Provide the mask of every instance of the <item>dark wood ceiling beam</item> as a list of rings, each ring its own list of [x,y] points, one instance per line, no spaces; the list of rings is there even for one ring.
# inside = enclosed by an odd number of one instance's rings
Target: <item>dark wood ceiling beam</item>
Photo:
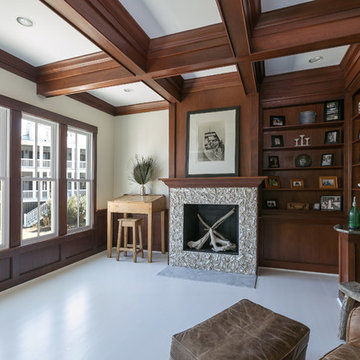
[[[258,1],[253,1],[253,6],[246,0],[246,8],[241,0],[217,0],[218,7],[224,23],[229,43],[234,57],[248,57],[248,60],[240,62],[237,66],[243,85],[245,93],[252,93],[257,91],[256,77],[255,76],[253,67],[249,61],[249,56],[251,52],[249,37],[257,17],[260,15],[255,12],[260,12],[260,5]]]
[[[47,5],[80,31],[101,49],[107,53],[129,70],[135,74],[140,74],[146,72],[146,55],[149,42],[149,38],[121,4],[118,0],[90,0],[86,1],[70,0],[40,0]]]
[[[140,113],[164,110],[168,110],[169,108],[169,104],[167,101],[163,100],[164,101],[159,101],[146,103],[136,104],[132,105],[120,106],[116,108],[116,114],[114,115],[124,115]]]
[[[228,73],[203,77],[190,79],[184,81],[183,92],[185,96],[190,93],[205,91],[216,89],[225,88],[236,86],[242,86],[240,77],[238,72],[232,72]]]
[[[36,68],[31,65],[28,63],[2,50],[0,50],[0,68],[2,68],[15,74],[34,82],[36,81]]]
[[[104,112],[114,116],[117,114],[116,111],[116,107],[88,93],[81,93],[77,94],[73,94],[67,95],[71,98],[75,100],[97,109]]]
[[[157,38],[150,41],[148,56],[147,70],[150,75],[155,78],[167,77],[225,65],[234,64],[235,60],[228,42],[227,36],[224,30],[223,24],[216,24],[205,27]]]
[[[116,85],[116,79],[128,77],[127,70],[137,76],[146,75],[146,69],[147,53],[150,39],[121,4],[118,0],[90,0],[86,1],[68,0],[41,0],[79,30],[100,48],[123,66],[111,70],[92,72],[90,77],[94,77],[94,81],[89,83],[88,74],[78,74],[76,78],[74,76],[62,79],[55,85],[56,91],[51,89],[52,85],[43,75],[39,76],[43,80],[38,85],[38,92],[46,96],[79,92],[101,87]],[[173,82],[164,80],[160,82],[152,79],[148,79],[143,81],[168,101],[180,101],[181,97],[177,88],[173,87]],[[130,79],[126,82],[134,82],[140,79]],[[62,82],[64,87],[59,91]],[[161,88],[161,83],[166,86]]]
[[[255,61],[305,52],[360,42],[359,22],[360,12],[359,0],[351,0],[344,2],[336,2],[328,0],[317,0],[317,1],[299,5],[262,14],[259,18],[258,22],[254,29],[251,41],[252,52],[251,59]]]

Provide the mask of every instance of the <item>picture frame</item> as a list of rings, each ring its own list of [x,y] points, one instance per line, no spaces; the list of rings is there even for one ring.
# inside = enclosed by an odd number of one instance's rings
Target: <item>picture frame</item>
[[[341,211],[342,207],[342,196],[334,195],[325,195],[320,197],[320,210],[325,211]]]
[[[290,210],[309,210],[310,206],[309,207],[309,203],[299,202],[288,202],[287,205],[287,209]]]
[[[265,187],[268,189],[275,189],[280,188],[280,180],[279,176],[268,176],[267,180],[266,178],[265,181]]]
[[[280,157],[271,155],[269,156],[268,157],[268,168],[279,168],[280,166],[279,158]]]
[[[271,116],[270,117],[270,125],[271,127],[278,126],[284,126],[285,124],[285,116],[279,115],[273,115]]]
[[[334,162],[334,153],[325,153],[327,154],[322,154],[321,157],[320,165],[323,166],[333,166]]]
[[[228,176],[238,176],[239,170],[239,120],[240,106],[234,106],[232,107],[193,111],[188,111],[187,116],[186,149],[185,172],[185,177],[205,177]]]
[[[337,176],[320,176],[319,179],[319,188],[322,189],[337,189],[338,187],[338,183]]]
[[[324,120],[325,122],[336,121],[342,121],[343,119],[343,101],[341,100],[335,100],[331,101],[328,101],[324,103]]]
[[[290,188],[293,189],[300,189],[304,188],[304,179],[302,178],[294,178],[290,179]]]
[[[283,137],[282,135],[272,135],[271,138],[271,146],[274,147],[282,147],[284,146]]]
[[[269,199],[270,200],[266,200],[265,204],[267,209],[277,209],[278,207],[278,205],[277,200]]]
[[[326,131],[325,134],[324,144],[336,144],[340,143],[340,131],[338,130],[333,130],[329,131]]]

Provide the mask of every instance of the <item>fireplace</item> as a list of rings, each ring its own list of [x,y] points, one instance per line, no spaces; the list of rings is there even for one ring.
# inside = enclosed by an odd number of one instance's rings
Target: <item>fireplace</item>
[[[220,251],[224,254],[238,254],[238,205],[221,205],[215,204],[211,205],[207,204],[184,204],[183,239],[183,250],[187,251],[215,253]],[[231,214],[220,224],[214,230],[215,234],[213,235],[217,238],[222,237],[221,240],[225,240],[231,244],[231,246],[218,246],[214,249],[211,242],[211,236],[207,227],[202,223],[204,222],[211,227],[222,218],[228,215],[226,214]],[[201,241],[198,239],[203,239],[204,244],[198,243],[202,246],[198,248],[189,245]]]
[[[170,206],[169,213],[169,265],[204,270],[215,270],[225,272],[246,274],[253,275],[257,273],[257,239],[258,217],[258,188],[265,177],[254,177],[248,178],[232,177],[230,178],[185,178],[162,179],[169,187]],[[235,245],[232,251],[216,252],[212,250],[208,243],[199,251],[195,251],[186,245],[191,241],[196,241],[202,237],[204,229],[203,224],[196,221],[197,214],[202,214],[203,220],[210,226],[229,211],[234,208],[236,212],[224,221],[223,228],[215,229],[225,238],[232,241]]]

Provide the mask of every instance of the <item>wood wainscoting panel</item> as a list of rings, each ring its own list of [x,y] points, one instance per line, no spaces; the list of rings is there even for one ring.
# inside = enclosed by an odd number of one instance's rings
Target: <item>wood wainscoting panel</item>
[[[49,244],[49,246],[43,247],[41,249],[35,248],[31,251],[25,252],[19,255],[19,271],[20,275],[28,272],[60,261],[60,255],[59,246],[56,244]]]
[[[79,233],[75,234],[68,239],[62,244],[61,248],[62,254],[62,258],[67,259],[85,252],[89,251],[94,248],[94,231],[85,231],[87,232]]]
[[[344,217],[335,218],[329,214],[328,218],[322,214],[317,215],[313,214],[292,214],[295,216],[279,216],[265,215],[261,217],[260,228],[259,260],[260,266],[284,268],[298,270],[332,273],[338,273],[338,245],[337,232],[333,229],[333,225],[345,222]]]
[[[0,260],[0,282],[7,280],[11,277],[11,262],[10,258],[5,258]]]

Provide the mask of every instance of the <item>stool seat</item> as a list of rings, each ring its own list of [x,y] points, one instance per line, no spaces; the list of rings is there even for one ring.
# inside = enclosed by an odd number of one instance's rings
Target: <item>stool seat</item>
[[[119,261],[120,253],[124,251],[124,256],[127,256],[127,252],[133,252],[133,261],[137,263],[137,254],[141,252],[141,257],[144,258],[142,238],[142,231],[141,229],[142,219],[128,218],[122,218],[118,220],[119,224],[117,241],[116,254],[116,260]],[[133,241],[132,244],[128,244],[127,231],[128,228],[132,228]],[[138,245],[136,242],[136,238],[138,238]],[[121,235],[124,229],[124,236]],[[123,241],[123,247],[122,244],[122,239]]]
[[[309,328],[298,322],[283,316],[250,301],[243,299],[229,308],[201,323],[172,337],[170,360],[247,360],[251,359],[262,360],[305,360],[305,356],[310,332]]]

